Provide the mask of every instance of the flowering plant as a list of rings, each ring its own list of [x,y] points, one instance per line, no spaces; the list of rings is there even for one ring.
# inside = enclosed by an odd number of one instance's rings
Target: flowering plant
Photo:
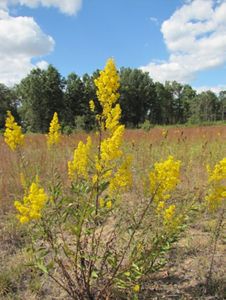
[[[155,163],[149,175],[148,191],[143,193],[138,200],[130,201],[130,192],[134,187],[134,177],[132,165],[132,157],[125,152],[123,144],[124,125],[120,124],[121,110],[118,102],[119,96],[118,90],[120,80],[113,60],[109,59],[104,70],[100,72],[100,76],[95,81],[101,112],[96,115],[97,129],[97,141],[88,137],[86,142],[80,141],[74,152],[72,159],[68,162],[68,176],[71,188],[63,187],[61,182],[54,180],[48,196],[37,180],[31,184],[30,189],[26,190],[22,202],[16,201],[15,206],[20,213],[18,217],[21,223],[32,222],[33,243],[32,248],[35,266],[47,274],[73,299],[109,299],[115,292],[126,294],[131,298],[137,299],[137,295],[142,289],[142,281],[146,276],[162,267],[166,261],[166,253],[177,239],[185,224],[189,213],[187,209],[178,209],[172,198],[173,193],[180,181],[180,162],[170,155],[166,160]],[[58,142],[60,125],[56,113],[49,127],[48,145],[53,146]],[[95,114],[95,102],[90,100],[90,108]]]

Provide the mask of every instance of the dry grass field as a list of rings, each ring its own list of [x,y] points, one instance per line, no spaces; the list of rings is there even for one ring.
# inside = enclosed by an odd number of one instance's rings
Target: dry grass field
[[[38,272],[28,265],[28,254],[26,249],[29,238],[26,230],[26,226],[20,225],[15,216],[14,200],[22,198],[23,192],[20,175],[21,169],[26,170],[26,176],[32,180],[38,174],[43,186],[48,189],[53,172],[57,171],[64,185],[69,185],[67,173],[67,162],[72,158],[73,150],[80,140],[85,140],[86,134],[78,133],[67,136],[63,136],[59,144],[54,151],[48,151],[46,144],[46,137],[42,135],[26,135],[25,144],[20,152],[11,152],[5,144],[2,135],[0,139],[0,299],[19,299],[23,300],[52,299],[67,299],[67,297],[50,279],[40,272]],[[206,191],[207,177],[206,165],[214,166],[218,161],[226,157],[226,126],[218,126],[186,128],[154,128],[147,132],[140,130],[126,130],[123,146],[126,152],[132,154],[133,158],[132,168],[135,179],[134,188],[125,195],[125,201],[139,202],[139,191],[154,163],[171,155],[182,161],[182,168],[181,181],[176,194],[176,202],[181,203],[195,200],[199,206],[203,203]],[[225,236],[222,229],[217,243],[212,274],[211,286],[206,290],[206,280],[210,266],[210,262],[213,249],[213,234],[219,214],[209,214],[204,210],[194,215],[194,220],[186,232],[169,253],[169,259],[167,265],[162,270],[150,275],[144,284],[138,299],[225,299],[225,268],[226,262],[224,254],[225,246]],[[116,299],[126,299],[124,295],[118,295]]]

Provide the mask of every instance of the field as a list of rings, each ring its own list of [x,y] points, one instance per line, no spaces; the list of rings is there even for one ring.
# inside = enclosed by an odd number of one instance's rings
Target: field
[[[220,230],[216,233],[216,228],[221,212],[209,213],[203,207],[207,190],[207,176],[206,165],[212,167],[226,156],[226,126],[219,126],[184,128],[154,128],[147,132],[140,130],[126,130],[123,139],[123,150],[132,155],[132,168],[134,180],[132,188],[124,193],[121,201],[138,207],[142,197],[142,190],[146,179],[155,162],[168,159],[169,154],[181,161],[181,181],[173,194],[174,202],[183,205],[192,202],[196,207],[185,231],[180,233],[180,237],[167,253],[167,263],[160,269],[147,275],[136,298],[120,293],[114,299],[224,299],[225,279],[224,267],[226,263],[224,255],[225,241],[223,237],[222,223]],[[26,249],[30,242],[27,226],[19,223],[15,216],[14,200],[23,199],[23,189],[21,185],[21,173],[24,169],[26,178],[33,179],[38,174],[43,187],[48,190],[52,179],[56,172],[63,186],[68,187],[70,183],[67,173],[67,162],[72,159],[74,149],[80,140],[86,141],[87,133],[78,133],[67,136],[62,136],[60,142],[53,151],[48,150],[46,143],[46,136],[37,134],[25,135],[25,144],[20,151],[10,151],[0,136],[0,289],[0,299],[67,299],[66,294],[48,276],[29,265],[29,256]],[[211,279],[207,287],[207,279],[210,274],[210,264],[213,257]],[[93,140],[97,140],[95,134],[91,134]]]

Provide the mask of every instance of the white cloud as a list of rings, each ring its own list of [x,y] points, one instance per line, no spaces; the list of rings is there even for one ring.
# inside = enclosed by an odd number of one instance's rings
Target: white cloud
[[[81,7],[82,3],[82,0],[0,0],[0,82],[8,85],[12,85],[18,82],[29,73],[32,68],[39,67],[43,69],[47,68],[48,64],[45,60],[37,61],[36,65],[32,64],[32,58],[39,58],[50,53],[54,48],[55,43],[52,37],[44,33],[32,17],[20,16],[16,17],[10,16],[10,12],[13,6],[19,5],[23,5],[34,8],[39,6],[50,7],[50,6],[58,8],[63,13],[70,15],[76,14]]]
[[[42,69],[42,70],[46,70],[48,68],[49,64],[47,61],[43,60],[41,62],[40,60],[37,64],[36,62],[36,67]]]
[[[78,12],[82,5],[82,0],[0,0],[0,8],[5,9],[8,7],[15,5],[24,5],[33,8],[40,6],[49,7],[55,7],[57,8],[63,13],[71,15],[75,14]]]
[[[209,90],[215,93],[215,94],[219,94],[222,91],[226,91],[226,83],[225,85],[220,85],[211,87],[205,86],[197,87],[193,87],[196,91],[197,89],[198,94],[199,93]]]
[[[0,10],[0,82],[9,85],[19,82],[32,68],[37,67],[31,63],[33,57],[37,57],[38,58],[51,52],[54,47],[54,42],[53,38],[43,33],[38,25],[32,17],[12,17],[7,12]],[[45,62],[41,61],[36,64],[43,66]]]
[[[167,80],[176,80],[180,82],[189,82],[195,79],[198,72],[217,67],[223,65],[226,61],[226,0],[222,0],[218,1],[214,0],[189,0],[180,8],[176,10],[172,16],[168,20],[164,21],[161,27],[161,31],[163,35],[165,43],[170,53],[169,60],[160,63],[153,61],[147,65],[140,68],[150,73],[150,76],[156,80],[163,82]]]

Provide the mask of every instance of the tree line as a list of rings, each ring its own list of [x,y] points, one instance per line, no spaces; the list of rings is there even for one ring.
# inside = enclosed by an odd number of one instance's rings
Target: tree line
[[[48,129],[49,125],[55,111],[57,112],[64,131],[68,133],[74,129],[81,129],[90,130],[94,128],[95,124],[94,114],[89,110],[89,102],[91,99],[95,102],[97,109],[100,109],[96,96],[96,89],[93,80],[99,76],[99,70],[97,70],[91,75],[86,74],[81,77],[74,73],[69,74],[66,78],[62,77],[58,70],[50,64],[47,70],[34,69],[17,85],[10,88],[0,83],[0,129],[4,128],[6,113],[9,109],[17,120],[23,127],[25,131],[46,133]],[[122,109],[122,115],[121,120],[128,128],[138,128],[144,123],[153,125],[157,124],[161,125],[210,122],[219,120],[226,121],[226,91],[221,91],[218,96],[211,91],[207,91],[199,93],[187,84],[183,85],[175,81],[162,83],[153,81],[149,74],[139,69],[125,68],[124,67],[119,70],[120,80],[120,97],[119,102]]]

